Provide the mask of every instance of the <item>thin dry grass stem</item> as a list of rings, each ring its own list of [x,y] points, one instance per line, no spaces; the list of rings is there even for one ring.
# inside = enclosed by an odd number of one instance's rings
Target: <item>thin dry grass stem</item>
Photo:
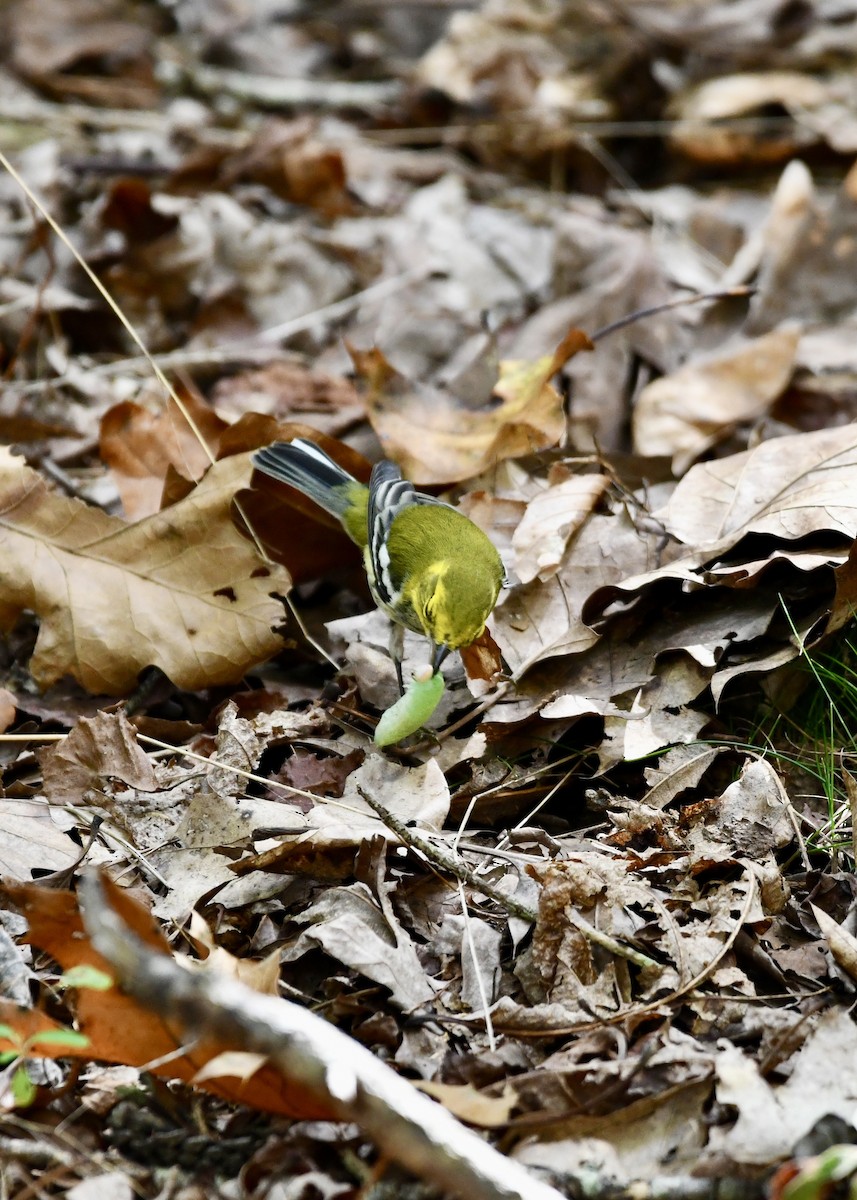
[[[598,330],[589,337],[591,341],[596,342],[640,320],[668,311],[705,302],[714,302],[725,299],[750,298],[755,294],[756,289],[748,285],[737,285],[724,289],[682,297],[651,307],[634,311]]]
[[[462,881],[458,879],[457,888],[461,907],[465,936],[473,967],[478,989],[483,1019],[489,1046],[492,1053],[496,1050],[497,1042],[490,1011],[490,1003],[487,993],[473,934],[469,908]]]
[[[540,811],[567,782],[572,776],[574,772],[573,767],[563,775],[560,779],[523,818],[512,827],[513,831],[525,828]],[[498,848],[502,848],[509,843],[509,832],[503,835],[498,844]]]
[[[469,908],[464,890],[463,882],[458,878],[457,889],[460,901],[464,930],[477,984],[488,1043],[492,1053],[496,1050],[496,1038],[490,1011],[490,1006],[473,935]],[[472,796],[462,817],[452,843],[452,850],[457,857],[460,853],[460,840],[465,830],[476,803],[476,796]]]
[[[124,837],[110,820],[106,819],[102,821],[98,829],[98,835],[113,843],[120,850],[128,856],[132,864],[136,863],[138,869],[169,891],[170,884],[148,860],[145,854]],[[84,826],[92,822],[92,814],[74,804],[67,804],[62,807]]]
[[[297,318],[260,331],[256,334],[217,346],[191,350],[186,348],[154,355],[149,354],[94,364],[88,368],[89,374],[108,377],[126,372],[148,370],[153,362],[163,370],[179,370],[195,367],[225,366],[238,362],[268,361],[274,357],[301,358],[284,351],[278,352],[273,344],[311,330],[326,322],[332,322],[347,316],[361,305],[388,297],[425,276],[424,270],[414,269],[380,281],[331,304],[315,309]],[[74,383],[77,375],[60,375],[16,385],[16,391],[24,396],[69,383]]]
[[[215,460],[206,440],[196,424],[191,414],[155,360],[149,353],[139,334],[109,291],[94,272],[55,219],[4,154],[0,151],[0,164],[12,178],[55,235],[73,256],[92,284],[110,308],[146,360],[167,397],[176,404],[212,464]]]
[[[404,844],[416,850],[435,866],[450,873],[459,880],[466,883],[499,905],[508,915],[532,923],[537,920],[538,912],[529,906],[522,904],[485,881],[458,855],[441,849],[402,822],[365,788],[358,786],[358,792],[388,828],[396,834]]]
[[[419,743],[411,752],[415,753],[435,743],[441,743],[464,727],[474,719],[483,715],[487,712],[507,694],[512,685],[511,682],[504,682],[497,687],[494,692],[485,698],[458,720],[438,733],[431,741],[427,740]]]
[[[803,123],[792,115],[711,120],[705,117],[690,117],[637,120],[568,120],[564,127],[569,132],[570,140],[582,143],[585,135],[601,138],[615,137],[645,139],[666,137],[679,128],[703,132],[716,128],[717,133],[754,134],[768,134],[791,129]],[[501,134],[513,125],[517,129],[529,124],[541,127],[544,120],[543,115],[534,116],[530,109],[508,110],[503,120],[481,120],[454,122],[441,126],[422,126],[372,130],[365,133],[367,140],[389,145],[404,144],[408,146],[441,142],[451,145],[475,134]]]
[[[337,672],[341,666],[314,637],[310,632],[299,613],[290,596],[284,596],[284,603],[307,643],[313,647],[319,655],[327,661]],[[247,522],[246,515],[242,512],[242,518]]]

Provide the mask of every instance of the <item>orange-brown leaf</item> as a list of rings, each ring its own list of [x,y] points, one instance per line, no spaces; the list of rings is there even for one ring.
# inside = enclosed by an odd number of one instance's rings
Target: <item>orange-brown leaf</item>
[[[124,401],[111,407],[102,418],[100,432],[100,451],[102,459],[111,467],[121,495],[126,516],[131,520],[157,513],[161,506],[168,469],[171,465],[185,478],[195,481],[203,475],[211,460],[200,441],[196,431],[204,438],[215,458],[219,435],[227,424],[189,390],[184,389],[181,398],[194,425],[194,430],[172,399],[154,411],[132,401]]]
[[[362,352],[348,345],[356,370],[367,389],[367,412],[386,454],[397,461],[409,478],[423,484],[443,484],[473,477],[507,459],[530,454],[558,444],[566,426],[561,398],[549,381],[574,354],[594,347],[586,334],[573,328],[552,354],[534,361],[508,361],[500,364],[500,377],[483,407],[474,408],[447,392],[414,384],[399,373],[377,349]]]
[[[106,992],[82,988],[77,993],[78,1027],[90,1040],[85,1050],[62,1046],[53,1051],[60,1057],[79,1057],[137,1066],[171,1055],[186,1041],[163,1020],[114,987]],[[34,884],[6,885],[5,894],[19,907],[29,921],[28,941],[48,953],[66,970],[85,963],[111,975],[108,963],[94,950],[84,930],[76,899],[71,893],[42,888]],[[246,1103],[263,1110],[294,1117],[321,1118],[330,1115],[291,1086],[274,1068],[264,1065],[245,1082],[222,1074],[205,1080],[200,1086],[230,1101]],[[148,912],[129,893],[105,880],[110,903],[127,926],[150,947],[168,955],[170,947]],[[205,1064],[230,1048],[222,1043],[195,1043],[185,1053],[151,1069],[157,1075],[191,1082]],[[57,1025],[41,1014],[21,1009],[8,1002],[0,1002],[0,1018],[23,1036]],[[44,1053],[46,1047],[36,1047],[34,1053]],[[0,1038],[0,1051],[9,1047]]]

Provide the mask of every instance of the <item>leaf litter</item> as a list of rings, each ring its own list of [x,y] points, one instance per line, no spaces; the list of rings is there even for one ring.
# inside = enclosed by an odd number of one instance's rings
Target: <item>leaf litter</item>
[[[193,1037],[133,990],[60,989],[60,971],[105,961],[76,893],[87,866],[112,877],[108,905],[152,951],[307,1007],[410,1077],[559,1195],[670,1183],[682,1195],[718,1179],[758,1196],[777,1166],[796,1171],[833,1141],[853,1141],[854,899],[847,699],[829,699],[831,741],[802,726],[812,656],[834,653],[846,683],[852,670],[855,455],[853,18],[754,3],[603,6],[489,1],[465,13],[429,3],[408,19],[392,4],[371,24],[353,0],[338,0],[323,23],[300,4],[288,21],[220,6],[16,3],[0,62],[0,145],[111,292],[173,384],[172,396],[7,173],[1,178],[0,609],[3,634],[3,767],[2,1051],[29,1048],[1,1077],[0,1174],[9,1193],[161,1195],[153,1161],[177,1164],[184,1186],[243,1196],[356,1195],[378,1166],[358,1134],[323,1124],[343,1111],[255,1052],[247,1038],[203,1022]],[[445,666],[445,695],[428,731],[383,754],[373,745],[374,724],[397,697],[385,636],[350,546],[302,500],[251,475],[249,452],[277,438],[310,435],[361,478],[381,454],[467,512],[498,544],[510,579],[481,644]],[[128,1067],[134,1120],[106,1083],[97,1107],[83,1099],[102,1062]],[[10,1083],[21,1062],[38,1087],[24,1114]],[[90,1039],[84,1048],[28,1040],[72,1026]],[[697,292],[731,290],[706,304],[662,307]],[[426,661],[414,637],[405,664]],[[199,1137],[195,1160],[176,1148]]]

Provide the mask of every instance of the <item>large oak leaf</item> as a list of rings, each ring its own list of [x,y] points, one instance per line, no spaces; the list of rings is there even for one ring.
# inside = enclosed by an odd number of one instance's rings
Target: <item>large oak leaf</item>
[[[156,665],[179,687],[190,689],[237,682],[248,668],[272,656],[283,644],[271,628],[282,618],[282,606],[275,595],[288,592],[290,581],[286,569],[264,561],[229,518],[234,491],[250,479],[249,455],[237,455],[215,464],[189,496],[161,512],[131,525],[71,498],[51,492],[41,476],[5,449],[0,449],[0,621],[8,626],[25,608],[34,611],[42,620],[31,668],[35,680],[44,687],[69,674],[94,693],[123,694],[133,687],[142,669]]]

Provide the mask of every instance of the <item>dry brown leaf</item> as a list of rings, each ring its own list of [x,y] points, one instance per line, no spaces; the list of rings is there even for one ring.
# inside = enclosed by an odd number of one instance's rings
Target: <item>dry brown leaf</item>
[[[566,468],[552,471],[548,488],[529,503],[523,518],[514,533],[512,543],[515,553],[514,570],[521,583],[527,584],[537,577],[543,581],[554,575],[559,568],[567,543],[583,524],[607,489],[609,481],[605,475],[569,475]]]
[[[494,611],[492,622],[496,639],[515,677],[519,677],[533,665],[547,658],[576,654],[586,650],[598,641],[598,635],[581,620],[580,613],[583,603],[593,589],[585,574],[578,577],[560,571],[545,585],[538,581],[514,590],[508,598],[503,598]]]
[[[641,687],[628,712],[605,718],[605,741],[601,751],[601,770],[605,769],[608,764],[621,759],[632,761],[644,758],[673,743],[683,744],[695,741],[708,721],[707,715],[690,707],[707,685],[711,671],[689,654],[667,657],[657,664],[653,678]]]
[[[344,531],[339,521],[327,513],[298,490],[257,471],[252,476],[253,489],[242,489],[236,496],[239,524],[243,529],[248,521],[267,553],[277,562],[284,564],[295,583],[355,566],[359,568],[357,579],[364,579],[360,552]],[[249,427],[247,433],[264,432],[264,442],[302,437],[315,441],[347,471],[362,480],[368,480],[371,467],[364,457],[345,444],[298,422],[278,424],[267,417],[261,425],[248,414],[224,434],[223,448],[235,453],[234,439],[241,437],[242,428]],[[254,446],[261,444],[254,436]]]
[[[564,861],[533,865],[527,869],[540,883],[538,918],[529,952],[519,960],[516,970],[531,1003],[561,1004],[572,1021],[585,1020],[593,1014],[604,1017],[614,1015],[631,1002],[631,980],[626,959],[613,954],[603,954],[595,944],[576,924],[581,917],[601,932],[619,941],[633,939],[648,917],[658,917],[659,901],[650,881],[630,874],[626,860],[597,851],[580,851]],[[649,972],[660,977],[663,971]]]
[[[577,654],[596,644],[599,636],[583,618],[583,607],[590,595],[602,586],[617,583],[652,561],[656,554],[656,534],[638,529],[622,506],[617,512],[591,515],[567,548],[558,570],[545,583],[537,580],[502,597],[493,615],[494,634],[506,660],[517,677],[538,661],[563,655]]]
[[[136,520],[160,510],[169,465],[175,468],[184,478],[197,481],[211,462],[197,434],[173,400],[169,399],[165,405],[159,402],[156,412],[131,401],[121,402],[107,411],[100,422],[100,457],[112,468],[128,520]],[[185,388],[182,400],[196,427],[215,456],[219,436],[226,424],[209,406],[201,402],[193,391]]]
[[[748,533],[762,533],[790,540],[832,530],[852,539],[857,535],[857,434],[853,425],[772,439],[738,455],[694,466],[678,484],[665,509],[655,514],[675,537],[711,558],[723,553]]]
[[[795,327],[778,330],[751,341],[744,339],[721,348],[715,354],[693,359],[676,371],[653,382],[643,389],[634,408],[633,429],[636,450],[647,456],[672,456],[674,473],[682,474],[692,460],[729,433],[738,423],[759,418],[785,388],[792,373],[800,333]]]
[[[499,1128],[506,1125],[517,1102],[517,1095],[511,1084],[506,1084],[501,1096],[488,1096],[470,1084],[459,1085],[417,1080],[414,1085],[443,1104],[445,1108],[461,1120],[485,1128]]]
[[[282,606],[273,593],[287,594],[290,584],[285,570],[263,562],[230,521],[230,505],[236,489],[248,479],[249,459],[240,455],[216,464],[189,497],[161,513],[130,526],[78,501],[52,493],[42,478],[4,448],[0,455],[0,613],[8,625],[24,609],[32,609],[43,621],[30,667],[37,682],[44,687],[69,674],[94,693],[121,694],[133,688],[142,669],[156,665],[181,688],[193,689],[237,681],[249,667],[272,656],[282,644],[272,628],[282,617]]]
[[[574,1115],[552,1122],[548,1136],[531,1136],[516,1149],[514,1157],[530,1166],[572,1172],[578,1164],[583,1172],[597,1169],[595,1164],[619,1186],[626,1180],[631,1187],[633,1182],[684,1169],[690,1173],[704,1144],[707,1112],[712,1089],[710,1081],[706,1079],[698,1082],[683,1083],[653,1095],[645,1096],[612,1112],[601,1115]],[[697,1070],[708,1070],[705,1054],[700,1050],[697,1061]]]
[[[302,819],[306,826],[302,832],[282,838],[277,845],[240,863],[240,871],[257,869],[287,873],[298,871],[324,878],[341,878],[352,869],[356,849],[377,836],[392,844],[398,843],[398,835],[388,829],[360,795],[359,788],[369,792],[404,823],[435,831],[441,830],[449,811],[449,787],[438,764],[432,759],[417,767],[409,767],[392,761],[379,753],[370,753],[360,766],[349,774],[340,802],[316,804]],[[293,808],[283,806],[284,820],[295,812]]]
[[[572,328],[552,355],[533,361],[508,361],[500,364],[500,377],[493,390],[493,402],[477,409],[463,404],[446,391],[419,389],[395,370],[379,350],[360,351],[349,346],[355,368],[367,387],[367,411],[386,455],[396,460],[408,477],[421,484],[442,484],[470,478],[504,460],[522,456],[556,445],[566,428],[562,400],[549,381],[574,354],[594,347],[585,332]]]
[[[4,880],[29,880],[34,870],[62,871],[71,868],[80,860],[81,849],[55,822],[49,806],[42,800],[4,798],[0,814],[0,874]]]
[[[834,1008],[807,1022],[810,1026],[785,1082],[778,1084],[763,1077],[755,1061],[734,1045],[723,1049],[716,1060],[718,1102],[738,1111],[735,1125],[711,1127],[708,1144],[701,1158],[701,1168],[716,1164],[719,1173],[737,1165],[768,1165],[789,1155],[798,1141],[823,1117],[835,1114],[850,1122],[857,1102],[857,1031],[846,1009]]]
[[[110,714],[101,711],[93,718],[81,718],[65,740],[40,752],[39,759],[43,774],[45,791],[53,804],[84,804],[92,789],[100,791],[106,776],[135,789],[154,793],[158,785],[153,765],[137,742],[136,731],[122,713]]]
[[[689,788],[695,787],[716,757],[722,753],[722,748],[693,745],[679,745],[671,749],[660,758],[656,767],[646,768],[643,775],[650,789],[643,798],[642,803],[656,809],[664,808],[678,795]]]
[[[279,995],[279,978],[280,948],[276,948],[260,959],[240,959],[215,942],[211,928],[198,912],[192,912],[190,921],[189,936],[198,948],[206,951],[204,958],[206,969],[217,971],[227,977],[239,980],[254,990],[266,995]]]
[[[813,143],[817,136],[801,123],[789,125],[776,135],[759,136],[757,132],[734,128],[734,119],[761,113],[773,105],[798,112],[819,108],[830,98],[828,84],[796,71],[762,71],[755,73],[723,74],[695,85],[674,99],[669,114],[677,119],[670,136],[675,147],[685,154],[703,162],[732,164],[742,160],[778,162],[795,153],[800,146]]]
[[[17,699],[15,695],[6,688],[0,688],[0,732],[5,732],[15,720],[17,711]]]
[[[577,120],[603,119],[615,114],[615,101],[601,81],[598,68],[610,63],[610,75],[620,70],[630,51],[628,32],[619,21],[611,27],[600,19],[596,36],[587,4],[490,3],[457,13],[456,20],[448,22],[446,34],[433,44],[420,62],[417,77],[422,85],[453,97],[459,103],[477,106],[487,103],[492,113],[506,114],[510,119],[489,122],[484,135],[480,123],[472,124],[472,136],[483,158],[498,166],[547,153],[565,142],[564,132]]]
[[[150,22],[112,0],[80,0],[71,6],[63,0],[19,0],[7,14],[6,42],[11,51],[15,69],[66,96],[84,95],[106,105],[146,108],[157,103],[157,90],[153,85],[149,68],[154,37]],[[103,72],[95,75],[91,64],[100,60]],[[88,65],[89,73],[81,72]]]
[[[852,979],[857,981],[857,938],[836,921],[826,912],[814,904],[810,904],[810,908],[834,959],[841,969]]]
[[[348,886],[331,886],[324,891],[316,902],[295,917],[296,923],[306,928],[282,953],[282,961],[293,962],[309,952],[322,949],[326,954],[389,990],[391,1002],[405,1011],[410,1011],[435,999],[436,988],[421,961],[415,943],[388,906],[385,910],[378,904],[367,886],[359,882]]]
[[[349,191],[345,165],[341,152],[335,144],[327,143],[316,136],[316,123],[307,116],[292,121],[272,120],[265,123],[245,150],[234,155],[220,168],[220,187],[233,187],[240,180],[247,180],[266,186],[275,194],[292,203],[313,207],[329,220],[355,212],[354,201]]]
[[[357,749],[346,754],[321,757],[299,747],[293,747],[292,754],[272,778],[289,786],[323,797],[341,797],[348,777],[363,761],[364,751]]]
[[[831,608],[831,615],[827,632],[832,632],[852,621],[857,613],[857,541],[851,546],[847,559],[839,565],[835,571],[836,588]]]
[[[776,772],[767,760],[759,758],[745,762],[740,778],[726,788],[719,800],[711,830],[713,836],[723,838],[737,854],[760,860],[773,849],[781,849],[794,839],[794,825],[789,817],[790,801]]]
[[[282,421],[286,419],[303,422],[330,436],[340,435],[365,415],[365,407],[350,380],[314,369],[301,362],[288,359],[274,361],[258,368],[244,371],[218,380],[210,395],[216,410],[230,415],[244,413],[269,413]]]
[[[476,694],[481,694],[497,684],[502,674],[502,652],[487,627],[477,640],[466,647],[461,648],[460,654],[471,689]]]

